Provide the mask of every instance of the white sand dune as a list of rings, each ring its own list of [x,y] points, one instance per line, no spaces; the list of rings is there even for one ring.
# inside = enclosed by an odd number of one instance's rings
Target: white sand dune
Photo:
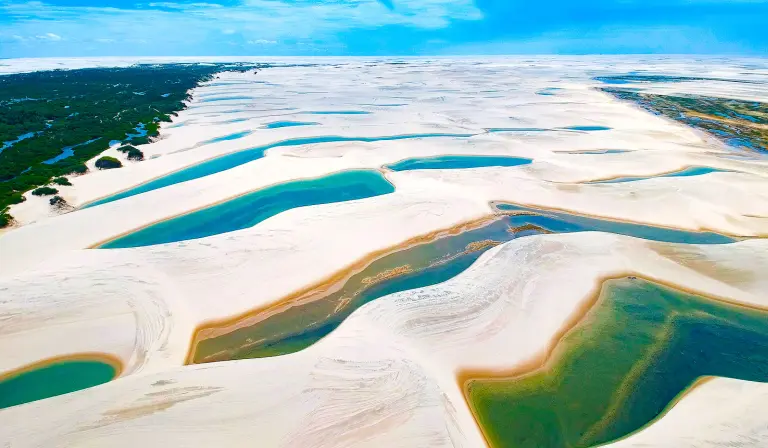
[[[384,297],[359,309],[336,331],[317,344],[299,353],[275,358],[238,361],[172,368],[159,372],[132,375],[98,387],[0,411],[4,424],[0,436],[15,446],[133,446],[140,445],[207,446],[214,443],[230,446],[247,446],[257,437],[262,446],[484,446],[454,377],[457,370],[468,367],[503,368],[524,362],[547,348],[552,336],[606,277],[627,272],[738,301],[766,305],[764,272],[768,269],[768,246],[764,241],[752,240],[725,246],[687,246],[656,243],[599,233],[527,237],[490,250],[465,273],[443,284]],[[754,410],[758,403],[737,394],[734,404],[718,386],[763,391],[761,384],[718,380],[692,393],[690,397],[714,396],[735,408],[726,413],[707,414],[710,422],[728,430],[728,437],[744,437],[761,426],[753,419],[734,427],[727,424],[739,410]],[[654,427],[634,437],[666,440],[679,424],[694,425],[698,415],[673,411],[665,418],[680,422],[666,424],[667,431],[655,431]],[[713,263],[730,269],[700,269]],[[697,263],[689,263],[691,253],[696,255]]]
[[[656,61],[644,58],[490,58],[479,60],[410,60],[396,67],[366,59],[338,60],[332,65],[268,68],[256,74],[225,73],[195,90],[189,107],[162,129],[160,140],[141,147],[148,160],[72,178],[73,187],[60,187],[62,197],[76,207],[218,156],[291,139],[324,136],[369,137],[439,133],[472,134],[465,138],[435,137],[391,141],[318,143],[270,148],[264,157],[221,172],[102,205],[62,214],[50,209],[45,198],[32,197],[10,210],[21,225],[0,235],[0,374],[52,357],[81,353],[108,353],[125,365],[120,379],[101,386],[0,411],[0,440],[14,446],[212,446],[370,447],[485,446],[456,381],[456,373],[463,368],[506,368],[521,364],[546,348],[554,335],[604,278],[630,272],[708,295],[768,307],[768,242],[762,238],[715,246],[665,244],[595,232],[527,237],[490,250],[465,273],[441,285],[386,296],[359,309],[327,338],[301,352],[276,358],[183,366],[196,327],[275,303],[302,289],[316,285],[372,254],[396,247],[412,239],[491,215],[491,201],[503,201],[613,219],[695,231],[703,230],[750,238],[768,236],[768,162],[764,159],[737,159],[738,152],[709,136],[634,107],[594,89],[594,74],[624,73],[639,68],[666,74],[728,78],[746,61]],[[127,232],[268,186],[353,169],[376,169],[407,158],[446,155],[511,155],[534,160],[528,165],[457,170],[382,171],[397,191],[368,199],[291,209],[249,228],[190,241],[130,249],[89,249]],[[764,432],[765,385],[718,378],[694,390],[657,423],[615,446],[719,446],[734,441],[757,448]],[[72,67],[129,65],[134,60],[18,61],[5,61],[4,71],[36,70],[72,63]],[[767,89],[751,83],[751,90],[720,81],[696,81],[705,94],[760,99]],[[586,182],[626,176],[653,176],[700,165],[729,171],[696,176],[651,178],[628,183],[590,184]],[[283,120],[314,122],[311,126],[264,129],[265,124]],[[488,132],[494,128],[541,128],[534,131]],[[622,149],[622,153],[582,154],[578,151]],[[364,110],[368,115],[308,113]],[[251,132],[241,138],[205,143],[240,132]],[[577,126],[604,126],[608,130],[578,131]],[[723,412],[697,409],[721,403]],[[535,93],[557,87],[554,96]]]

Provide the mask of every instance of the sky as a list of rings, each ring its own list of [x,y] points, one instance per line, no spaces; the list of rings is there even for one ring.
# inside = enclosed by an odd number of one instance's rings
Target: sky
[[[277,0],[220,0],[147,2],[131,0],[56,0],[34,1],[0,0],[0,58],[92,56],[209,56],[394,55],[587,54],[683,54],[768,55],[768,0]]]

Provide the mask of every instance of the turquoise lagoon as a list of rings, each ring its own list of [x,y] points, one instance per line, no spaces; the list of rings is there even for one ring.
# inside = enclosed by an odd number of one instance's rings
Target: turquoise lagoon
[[[90,360],[62,360],[15,374],[0,380],[0,409],[50,397],[64,394],[91,387],[111,381],[117,374],[115,367],[108,363]]]
[[[548,233],[566,233],[582,231],[598,231],[624,235],[656,241],[674,243],[701,244],[725,244],[735,242],[735,238],[712,232],[697,232],[632,223],[598,218],[558,211],[543,210],[498,202],[494,207],[501,212],[510,214],[510,225],[514,227],[525,225],[532,225]]]
[[[339,110],[337,111],[314,111],[304,112],[304,113],[316,115],[368,115],[372,112],[357,110]]]
[[[682,170],[654,176],[629,176],[599,181],[587,182],[592,184],[603,183],[619,183],[630,182],[654,178],[675,177],[687,177],[696,176],[719,172],[727,172],[729,171],[715,168],[699,166],[695,166],[693,167],[689,167]]]
[[[552,130],[550,129],[542,128],[520,127],[519,128],[513,127],[500,127],[496,128],[486,128],[485,131],[491,133],[517,132],[544,132]]]
[[[427,133],[376,137],[357,137],[325,136],[298,138],[290,139],[255,147],[225,155],[190,166],[121,192],[87,204],[84,208],[100,205],[151,191],[172,185],[200,178],[240,166],[263,157],[267,150],[279,147],[287,147],[321,143],[340,142],[365,142],[388,141],[410,139],[447,137],[460,138],[466,138],[475,135],[473,134]]]
[[[508,156],[485,156],[463,155],[458,155],[454,156],[442,156],[406,159],[386,166],[390,170],[397,171],[439,169],[463,169],[485,167],[507,167],[530,164],[532,159]]]
[[[196,239],[251,227],[275,215],[294,208],[368,198],[394,192],[394,186],[385,179],[378,171],[366,170],[356,170],[337,173],[314,179],[290,181],[252,192],[218,204],[157,223],[128,234],[103,244],[100,248],[107,249],[137,247]]]
[[[237,139],[245,137],[253,133],[250,131],[241,131],[243,132],[238,132],[215,138],[202,142],[201,141],[201,145],[210,144],[219,142],[224,141],[228,141]]]
[[[267,129],[272,129],[288,127],[307,126],[314,125],[318,125],[321,123],[315,122],[291,121],[277,121],[268,123],[263,126]]]
[[[565,130],[580,131],[589,132],[596,131],[602,131],[611,130],[612,128],[604,126],[595,126],[591,125],[589,126],[570,126],[562,128],[560,128]]]

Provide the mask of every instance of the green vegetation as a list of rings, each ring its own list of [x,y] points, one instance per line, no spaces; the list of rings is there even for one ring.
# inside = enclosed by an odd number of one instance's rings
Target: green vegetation
[[[18,204],[23,202],[27,199],[22,195],[24,194],[18,192],[14,193],[9,197],[8,202],[11,204]]]
[[[150,140],[148,136],[135,136],[130,139],[129,140],[131,144],[138,145],[149,144]]]
[[[144,155],[142,151],[135,147],[131,145],[125,145],[118,148],[117,150],[120,152],[126,153],[129,160],[139,161],[144,159]]]
[[[663,75],[624,74],[626,75],[619,75],[599,76],[594,79],[609,84],[647,83],[664,83],[662,82],[672,83],[698,81],[719,81],[740,83],[747,84],[760,84],[760,81],[706,77],[675,76]]]
[[[44,186],[45,187],[40,187],[32,191],[32,194],[36,196],[40,196],[53,195],[58,193],[58,190],[55,188]]]
[[[123,145],[118,148],[117,149],[118,152],[127,153],[132,150],[138,149],[131,145]]]
[[[640,279],[630,278],[611,280],[604,285],[600,300],[581,321],[560,339],[547,362],[540,368],[526,374],[507,378],[478,373],[472,374],[465,392],[491,447],[530,448],[587,448],[618,439],[637,431],[661,415],[678,396],[703,376],[731,377],[751,381],[768,381],[768,312],[725,303],[671,289]]]
[[[132,149],[134,150],[129,151],[126,157],[130,160],[139,161],[144,160],[144,156],[143,152],[137,149]]]
[[[708,132],[734,146],[757,151],[768,151],[768,104],[754,101],[746,101],[731,99],[694,96],[671,96],[643,93],[615,88],[604,88],[602,90],[615,96],[620,99],[630,101],[653,113],[658,114]]]
[[[66,201],[60,196],[59,197],[58,195],[53,197],[49,200],[49,204],[52,206],[60,207],[65,206],[67,205]]]
[[[144,144],[158,134],[158,123],[171,120],[171,116],[185,107],[184,101],[188,99],[188,90],[224,70],[244,71],[254,67],[240,64],[166,64],[162,65],[140,65],[124,68],[99,68],[63,71],[59,70],[8,75],[0,76],[0,167],[0,207],[1,225],[10,222],[7,210],[17,195],[50,182],[52,178],[70,174],[82,174],[88,170],[84,163],[108,148],[110,141],[129,142],[133,145]],[[133,160],[139,160],[139,152],[127,154]],[[59,155],[61,160],[51,161]],[[68,151],[73,155],[63,157]]]
[[[104,156],[100,158],[95,162],[96,168],[101,169],[111,169],[118,168],[122,167],[122,163],[117,159],[113,157],[108,156]]]
[[[72,185],[69,180],[65,177],[57,177],[52,180],[54,184],[62,186],[70,186]]]

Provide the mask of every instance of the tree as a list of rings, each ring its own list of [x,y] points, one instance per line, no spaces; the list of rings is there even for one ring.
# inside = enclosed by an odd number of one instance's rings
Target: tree
[[[104,170],[105,169],[111,169],[118,168],[122,167],[122,163],[117,159],[113,157],[107,156],[103,156],[97,160],[95,164],[96,168]]]
[[[60,196],[56,195],[57,196],[53,196],[49,201],[49,204],[57,208],[61,208],[66,206],[68,205],[66,201]]]
[[[3,228],[8,226],[13,223],[13,219],[11,215],[7,213],[7,210],[4,210],[0,211],[0,228]]]
[[[36,196],[42,196],[53,195],[58,193],[58,190],[55,188],[44,186],[36,189],[32,191],[32,194]]]
[[[134,149],[129,150],[127,154],[127,157],[129,160],[138,161],[144,160],[144,155],[142,151],[136,148],[132,148]]]
[[[117,151],[121,152],[126,153],[129,160],[139,161],[144,160],[144,155],[142,151],[135,147],[131,145],[125,145],[118,148]]]
[[[53,184],[64,186],[70,186],[72,185],[69,180],[65,177],[57,177],[52,180]]]

